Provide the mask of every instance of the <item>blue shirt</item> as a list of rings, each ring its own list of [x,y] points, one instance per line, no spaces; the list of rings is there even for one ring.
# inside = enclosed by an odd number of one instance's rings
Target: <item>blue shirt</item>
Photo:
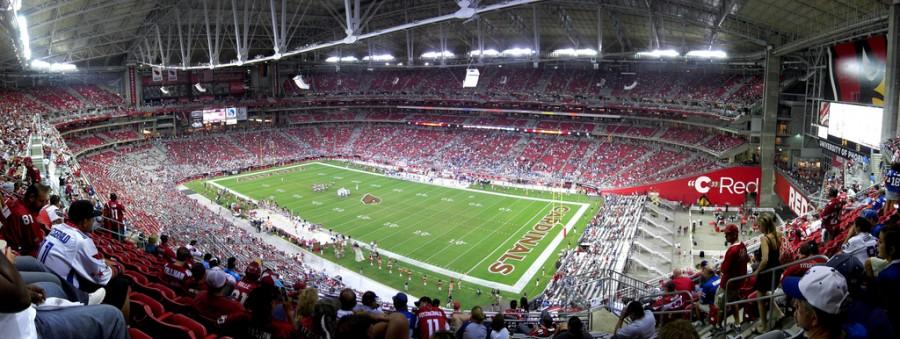
[[[715,295],[720,284],[719,277],[720,276],[714,275],[706,280],[700,287],[703,293],[703,297],[701,299],[701,304],[710,305],[714,303]]]
[[[900,193],[900,172],[895,171],[892,169],[890,169],[885,176],[885,189],[890,192],[896,193]]]
[[[896,324],[900,324],[900,260],[893,260],[888,267],[881,271],[876,280],[877,291],[878,299],[881,300],[882,304],[887,310],[892,323]]]
[[[862,300],[854,299],[847,305],[846,318],[844,324],[845,330],[851,338],[870,338],[877,339],[882,338],[887,339],[894,338],[894,331],[889,319],[884,309],[878,307],[874,307],[868,303]]]
[[[236,281],[240,281],[241,279],[240,274],[230,269],[226,268],[226,269],[222,270],[226,273],[232,276]]]
[[[415,333],[417,319],[416,315],[407,310],[402,310],[404,311],[399,311],[399,313],[403,314],[407,319],[409,323],[409,334],[410,334],[409,338],[413,338],[413,336]]]

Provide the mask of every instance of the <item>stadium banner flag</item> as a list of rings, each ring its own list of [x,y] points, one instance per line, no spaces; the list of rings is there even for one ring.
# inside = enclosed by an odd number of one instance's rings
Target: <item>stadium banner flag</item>
[[[152,79],[154,82],[158,82],[162,81],[162,69],[159,67],[154,67],[156,66],[152,67]]]
[[[803,215],[811,211],[816,209],[816,207],[808,197],[804,194],[779,172],[776,171],[775,176],[775,187],[774,187],[776,195],[789,207],[792,212],[798,216]]]
[[[885,76],[887,55],[887,40],[885,35],[876,35],[863,39],[832,45],[828,50],[828,76],[826,80],[825,96],[826,100],[858,103],[883,107],[886,90]]]
[[[709,200],[711,204],[720,206],[725,205],[736,206],[744,204],[747,198],[753,194],[757,200],[753,203],[758,204],[758,196],[761,173],[761,168],[756,166],[736,166],[706,173],[699,175],[695,175],[658,183],[623,188],[603,190],[602,193],[625,194],[646,194],[650,192],[658,193],[660,197],[667,200],[690,204],[696,203],[698,199],[704,196]]]
[[[167,81],[177,81],[177,70],[173,69],[167,69]]]

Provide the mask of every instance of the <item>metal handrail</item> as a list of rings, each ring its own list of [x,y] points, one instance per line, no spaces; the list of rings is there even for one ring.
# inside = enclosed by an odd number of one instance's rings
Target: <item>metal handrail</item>
[[[650,299],[655,299],[660,297],[664,297],[670,295],[685,295],[689,297],[689,300],[685,302],[693,306],[693,296],[692,296],[690,291],[674,291],[672,292],[657,293],[639,297],[638,300],[642,303]],[[692,306],[691,308],[682,310],[672,310],[652,311],[653,314],[656,315],[677,314],[690,313],[695,312]]]
[[[766,269],[760,272],[755,272],[729,279],[724,286],[725,307],[719,312],[727,313],[727,308],[730,306],[772,299],[785,295],[783,293],[779,294],[774,293],[774,289],[770,295],[756,297],[749,299],[743,299],[732,302],[728,302],[728,288],[733,282],[743,280],[756,275],[769,273],[802,263],[814,260],[815,259],[823,259],[827,261],[829,258],[824,255],[814,255],[774,267]],[[773,273],[771,280],[771,284],[774,285],[776,277]],[[773,314],[770,310],[767,315],[770,322]],[[724,325],[727,325],[728,319],[723,316]]]

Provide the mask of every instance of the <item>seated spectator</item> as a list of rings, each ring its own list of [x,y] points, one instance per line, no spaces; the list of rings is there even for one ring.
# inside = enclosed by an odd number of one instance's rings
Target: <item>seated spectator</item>
[[[158,256],[160,255],[159,250],[158,244],[159,240],[157,236],[154,234],[149,237],[146,244],[144,249],[147,253]]]
[[[236,260],[238,260],[234,257],[229,257],[226,261],[226,267],[224,268],[224,272],[230,275],[234,278],[235,282],[241,280],[241,276],[240,275],[236,270]]]
[[[503,317],[499,315],[495,315],[492,320],[491,325],[490,339],[510,339],[510,333],[506,326],[506,323]]]
[[[50,187],[39,184],[32,184],[27,188],[23,198],[11,198],[3,207],[4,227],[0,228],[0,234],[10,247],[19,254],[37,257],[38,251],[44,238],[44,234],[39,223],[34,220],[39,220],[39,215],[42,209],[48,202]]]
[[[245,270],[245,274],[243,278],[236,283],[234,290],[232,293],[232,297],[243,304],[247,297],[253,290],[259,286],[259,279],[261,272],[259,264],[254,261],[249,264]]]
[[[267,284],[262,284],[251,292],[246,301],[245,305],[250,315],[250,319],[243,333],[238,337],[259,338],[289,338],[294,329],[290,321],[277,320],[273,318],[273,314],[276,304],[282,304],[287,311],[288,319],[292,319],[293,317],[289,304],[284,304],[281,294],[275,286]]]
[[[225,296],[224,292],[228,287],[228,283],[227,274],[218,270],[213,270],[207,273],[205,279],[208,290],[199,292],[194,298],[192,304],[198,315],[211,320],[217,321],[223,317],[230,318],[244,312],[244,308],[240,303]]]
[[[0,326],[3,330],[1,336],[5,338],[69,338],[73,337],[96,338],[110,338],[121,339],[128,338],[127,327],[123,313],[111,305],[95,305],[67,307],[51,310],[40,310],[34,306],[43,304],[47,297],[62,297],[63,293],[59,289],[56,293],[32,286],[26,285],[12,263],[8,260],[7,256],[1,256],[0,261],[0,301]],[[11,256],[12,251],[4,249],[4,252]]]
[[[126,310],[128,305],[128,295],[130,291],[130,280],[118,276],[121,268],[112,261],[102,259],[93,241],[89,236],[94,227],[95,219],[99,215],[93,208],[92,204],[86,200],[79,200],[72,203],[68,212],[68,221],[63,224],[53,226],[41,249],[39,257],[48,270],[61,277],[65,277],[72,285],[85,292],[91,293],[103,288],[105,292],[104,303]]]
[[[163,259],[167,262],[174,262],[176,258],[176,253],[171,248],[169,244],[169,239],[168,235],[160,235],[160,243],[158,247],[158,254],[162,256]]]
[[[446,314],[440,308],[432,306],[430,297],[423,296],[417,304],[419,307],[417,311],[417,324],[420,338],[429,338],[441,331],[449,331],[449,325]]]
[[[559,339],[590,339],[593,337],[585,330],[584,325],[580,318],[576,316],[571,316],[567,322],[567,329],[554,338]]]
[[[197,240],[191,240],[188,245],[184,246],[190,251],[192,256],[195,258],[200,258],[202,254],[202,252],[196,247],[197,243]]]
[[[376,319],[367,314],[355,314],[346,316],[341,318],[336,325],[335,334],[335,338],[383,339],[405,339],[409,338],[406,328],[408,323],[404,316],[396,312],[382,319]],[[444,338],[436,332],[433,336],[427,338]],[[453,334],[448,332],[449,338],[453,338]]]
[[[556,334],[558,330],[558,326],[547,311],[543,311],[541,315],[539,324],[529,333],[530,336],[543,337],[551,337]]]
[[[840,320],[842,304],[848,295],[848,288],[846,280],[838,271],[829,267],[817,266],[808,270],[804,277],[789,277],[785,279],[782,288],[786,295],[794,299],[794,317],[797,325],[803,329],[806,337],[811,339],[826,338],[843,338],[845,334]]]
[[[301,338],[315,338],[314,329],[314,313],[316,304],[318,301],[318,290],[312,287],[308,287],[300,291],[297,304],[296,315],[296,321],[295,326]]]
[[[673,276],[671,281],[674,285],[675,291],[687,291],[689,292],[694,290],[694,283],[692,279],[684,275],[681,269],[675,269],[673,272]]]
[[[370,291],[366,291],[363,295],[361,300],[361,304],[357,304],[354,308],[354,312],[361,312],[368,313],[374,316],[384,315],[381,309],[377,301],[377,296],[374,292]]]
[[[701,276],[701,283],[700,287],[701,295],[699,304],[697,310],[701,323],[705,324],[708,317],[701,316],[704,314],[710,314],[711,308],[715,300],[715,296],[719,286],[720,278],[713,270],[708,267],[703,267],[700,272]]]
[[[858,259],[860,263],[864,263],[871,256],[876,254],[877,250],[877,239],[870,232],[873,226],[870,221],[863,217],[857,217],[854,222],[854,225],[848,234],[848,238],[842,246],[842,252],[852,255]]]
[[[619,318],[614,331],[614,338],[623,339],[645,339],[654,338],[656,335],[655,327],[656,323],[653,313],[649,310],[645,310],[640,302],[636,301],[631,301],[623,311]],[[624,324],[626,319],[630,321],[628,324]]]
[[[460,311],[461,305],[459,301],[453,301],[452,306],[453,310],[450,316],[450,325],[451,331],[455,331],[459,329],[465,321],[469,320],[469,315],[464,313]]]
[[[801,277],[806,273],[808,269],[819,264],[826,262],[825,258],[815,258],[795,264],[786,268],[782,275],[782,281],[787,277]],[[815,256],[819,254],[818,244],[814,241],[810,241],[800,246],[799,251],[798,260],[806,259],[811,256]]]
[[[187,286],[187,289],[190,293],[195,295],[200,292],[209,289],[206,280],[206,276],[208,271],[205,267],[201,265],[194,264],[190,265],[191,275],[191,279]],[[231,277],[226,275],[226,278],[232,283]]]
[[[337,312],[337,319],[341,320],[340,319],[346,316],[353,314],[357,303],[356,296],[355,292],[351,288],[346,288],[341,291],[339,296],[340,308]]]
[[[887,266],[877,275],[875,280],[876,292],[879,299],[888,311],[889,316],[892,324],[900,324],[900,225],[894,224],[883,227],[879,235],[880,240],[878,245],[879,257],[887,261]]]
[[[179,247],[176,254],[175,262],[171,263],[166,263],[159,275],[159,279],[165,284],[174,290],[178,293],[185,293],[193,282],[191,267],[188,261],[190,258],[190,253],[185,247]]]
[[[480,306],[474,306],[470,313],[470,319],[462,324],[456,333],[456,338],[469,339],[479,339],[486,338],[490,330],[484,323],[485,316]]]
[[[409,325],[409,338],[413,337],[415,333],[416,323],[416,315],[408,310],[408,297],[405,293],[399,292],[392,298],[394,307],[397,313],[404,315],[408,321]]]
[[[867,279],[864,267],[852,254],[840,253],[827,261],[826,266],[833,268],[846,279],[848,287],[848,298],[843,302],[842,313],[847,316],[843,319],[845,330],[851,338],[894,338],[894,330],[888,319],[886,311],[879,307],[875,307],[867,292]]]
[[[202,258],[201,264],[207,269],[211,268],[210,267],[209,262],[212,258],[212,254],[208,253],[205,253]]]

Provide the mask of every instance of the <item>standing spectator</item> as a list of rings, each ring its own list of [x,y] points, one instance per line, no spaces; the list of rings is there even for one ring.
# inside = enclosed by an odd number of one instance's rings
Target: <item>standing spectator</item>
[[[339,320],[344,317],[353,314],[354,309],[357,303],[356,296],[355,292],[351,288],[346,288],[341,291],[339,296],[340,308],[337,312],[337,319]]]
[[[40,226],[36,221],[43,206],[47,204],[49,199],[48,195],[49,187],[39,184],[33,184],[27,187],[24,197],[20,199],[10,199],[4,209],[4,227],[0,228],[0,234],[10,247],[21,255],[37,256],[37,252],[44,238],[44,234]]]
[[[363,295],[361,300],[361,304],[355,305],[354,311],[367,313],[374,316],[382,315],[383,312],[378,304],[378,297],[374,292],[370,291],[366,291]]]
[[[460,311],[461,305],[459,301],[452,301],[452,312],[450,316],[450,325],[451,331],[455,331],[459,329],[463,323],[469,319],[469,315],[464,313]]]
[[[687,291],[689,292],[694,290],[694,283],[691,278],[684,275],[681,269],[676,268],[673,272],[673,277],[671,281],[675,286],[675,291]]]
[[[810,269],[802,278],[794,277],[787,277],[782,286],[786,295],[794,299],[794,317],[798,326],[802,328],[806,337],[811,339],[826,338],[840,338],[844,336],[840,314],[842,304],[848,295],[848,287],[845,278],[833,268],[822,266],[817,266]]]
[[[820,211],[819,216],[822,221],[822,227],[825,231],[824,241],[832,240],[836,235],[837,228],[840,220],[840,216],[843,209],[843,200],[838,195],[839,191],[835,188],[829,188],[828,195],[829,202]]]
[[[584,329],[584,325],[580,318],[576,316],[571,316],[567,322],[567,327],[566,331],[560,333],[555,339],[590,339],[593,337]]]
[[[645,310],[640,302],[636,301],[631,301],[623,311],[615,327],[614,334],[614,338],[619,339],[647,339],[654,338],[656,334],[655,326],[656,322],[653,313],[649,310]],[[626,319],[630,320],[631,323],[625,324]]]
[[[808,269],[816,265],[827,262],[824,258],[815,258],[795,264],[786,268],[782,275],[782,279],[792,276],[801,277],[808,271]],[[818,244],[814,241],[810,241],[800,245],[799,251],[798,260],[805,259],[811,256],[815,256],[819,254]]]
[[[771,271],[771,268],[780,266],[780,252],[782,240],[775,224],[774,215],[768,213],[758,217],[758,226],[761,233],[760,247],[761,255],[759,259],[759,265],[754,272],[756,279],[754,285],[754,290],[757,291],[757,297],[762,297],[767,295],[771,291],[775,289],[776,279],[780,276],[780,272]],[[768,318],[767,300],[758,300],[758,305],[760,324],[756,329],[757,334],[768,332]]]
[[[190,255],[189,251],[183,247],[179,247],[176,253],[175,263],[166,263],[159,275],[159,279],[165,284],[174,290],[178,293],[183,293],[187,292],[188,288],[193,282],[193,278],[191,268],[188,262]]]
[[[900,225],[893,224],[884,227],[880,232],[879,251],[879,257],[885,260],[888,264],[877,276],[875,282],[878,297],[886,308],[892,324],[900,324]]]
[[[117,239],[122,240],[126,231],[124,226],[125,218],[125,206],[118,201],[116,193],[110,193],[108,202],[103,207],[104,226],[109,230],[113,232]]]
[[[464,322],[462,326],[457,330],[456,335],[457,338],[466,339],[481,339],[486,338],[490,330],[484,323],[485,316],[480,306],[476,306],[472,308],[471,313],[470,320]]]
[[[509,339],[510,335],[509,331],[506,327],[504,317],[498,314],[493,317],[491,324],[491,330],[490,334],[489,339]]]
[[[724,322],[727,311],[725,308],[725,304],[738,298],[739,284],[728,285],[729,280],[733,277],[741,276],[747,274],[747,265],[749,261],[749,256],[745,245],[739,241],[739,230],[734,224],[726,226],[724,233],[728,247],[726,251],[722,262],[720,266],[721,275],[720,282],[720,287],[717,291],[716,298],[716,305],[722,315],[718,318],[720,322]],[[735,307],[733,309],[733,316],[735,324],[739,324],[739,315]]]
[[[885,197],[886,201],[882,210],[882,215],[888,215],[894,212],[896,204],[900,203],[900,161],[892,162],[889,170],[884,174],[884,181],[886,193]]]
[[[523,294],[519,301],[520,306],[521,308],[524,313],[528,313],[529,311],[529,303],[527,298],[525,294]]]
[[[252,261],[247,267],[243,278],[236,283],[234,290],[232,293],[232,297],[243,304],[246,299],[253,290],[259,286],[259,281],[261,273],[261,270],[258,262]]]
[[[89,235],[93,228],[96,215],[90,202],[86,200],[79,200],[72,203],[69,209],[67,222],[53,227],[41,249],[39,260],[51,271],[61,277],[65,277],[72,285],[85,292],[92,293],[102,288],[106,289],[104,302],[124,310],[128,304],[128,294],[130,290],[130,281],[126,278],[116,278],[121,270],[112,261],[102,259]]]

